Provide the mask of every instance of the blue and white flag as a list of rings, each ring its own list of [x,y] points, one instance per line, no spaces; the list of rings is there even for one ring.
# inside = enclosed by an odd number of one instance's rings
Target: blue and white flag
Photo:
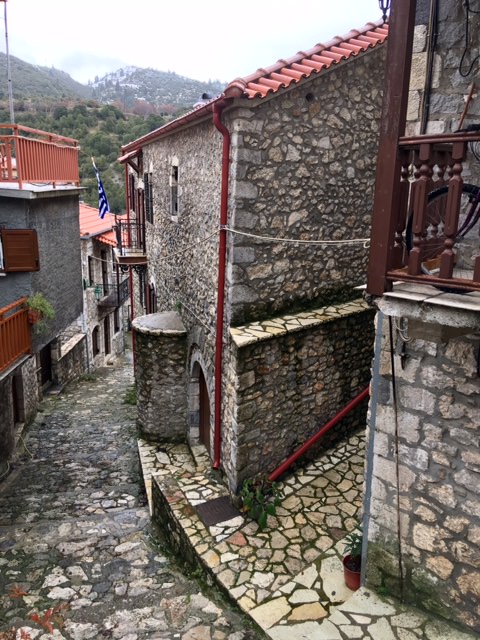
[[[99,216],[102,220],[106,213],[110,213],[110,209],[108,201],[99,172],[92,157],[92,162],[94,170],[96,174],[98,186],[99,212]]]

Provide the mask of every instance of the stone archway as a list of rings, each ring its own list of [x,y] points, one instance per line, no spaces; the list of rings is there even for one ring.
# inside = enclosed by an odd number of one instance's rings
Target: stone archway
[[[189,440],[192,445],[202,444],[210,455],[211,453],[211,413],[210,396],[208,388],[208,384],[202,367],[198,361],[194,361],[192,369],[189,386]]]

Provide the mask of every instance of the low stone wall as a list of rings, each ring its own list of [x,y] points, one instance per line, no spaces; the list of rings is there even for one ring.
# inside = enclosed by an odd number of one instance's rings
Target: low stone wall
[[[0,477],[4,474],[7,468],[7,462],[13,451],[14,443],[13,407],[11,389],[12,385],[11,376],[7,376],[0,380]]]
[[[233,345],[231,359],[226,371],[225,417],[222,438],[222,462],[229,480],[231,490],[235,492],[243,479],[262,473],[270,473],[349,402],[368,386],[373,348],[373,312],[362,299],[348,303],[327,307],[231,329]],[[326,440],[322,440],[316,447],[316,451],[358,428],[366,427],[366,402],[334,428]]]
[[[61,346],[60,353],[52,348],[52,370],[55,383],[61,386],[78,377],[87,371],[86,335],[77,333]]]
[[[148,439],[169,440],[186,440],[187,424],[186,369],[187,333],[178,314],[173,311],[139,317],[134,320],[136,364],[135,371],[137,390],[138,425],[142,435]]]
[[[407,335],[409,339],[404,348],[400,335],[394,332],[394,367],[397,403],[395,412],[392,394],[392,372],[388,318],[380,324],[381,353],[372,388],[378,402],[371,407],[369,435],[372,460],[368,474],[371,479],[371,502],[364,507],[369,515],[367,584],[404,598],[448,619],[480,632],[480,523],[480,388],[479,365],[480,335],[466,329],[463,336],[458,336],[462,328],[408,321]],[[394,455],[398,447],[398,464]],[[407,357],[400,357],[403,349]]]

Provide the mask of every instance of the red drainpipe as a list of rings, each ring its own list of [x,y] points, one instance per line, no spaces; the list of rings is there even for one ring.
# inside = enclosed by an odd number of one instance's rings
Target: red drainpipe
[[[132,326],[134,318],[134,284],[133,279],[132,266],[129,266],[128,272],[129,274],[130,302],[130,324],[132,343],[132,351],[133,367],[135,372],[136,359],[135,346],[135,333]],[[128,161],[125,164],[125,189],[126,197],[127,225],[128,241],[130,245],[130,203],[129,182]],[[121,236],[121,246],[123,246],[123,239]]]
[[[369,394],[369,386],[351,401],[333,418],[328,422],[315,434],[310,438],[295,452],[283,463],[269,475],[269,480],[274,481],[280,477],[290,466],[314,444],[322,437],[352,410],[366,398]]]
[[[230,133],[221,121],[221,114],[227,103],[222,101],[213,104],[213,122],[218,131],[223,135],[221,194],[218,271],[217,296],[216,337],[215,360],[215,385],[214,408],[214,453],[213,468],[217,470],[220,466],[221,448],[221,416],[222,394],[222,374],[224,315],[225,282],[226,264],[226,229],[228,210],[229,166],[230,146]]]

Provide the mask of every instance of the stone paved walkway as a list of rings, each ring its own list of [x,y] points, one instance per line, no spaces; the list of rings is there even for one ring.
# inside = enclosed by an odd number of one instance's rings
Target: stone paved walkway
[[[209,504],[214,505],[228,493],[210,467],[201,449],[192,449],[192,456],[186,446],[174,445],[159,447],[139,440],[139,451],[153,518],[169,516],[171,542],[187,556],[194,556],[208,574],[273,640],[345,640],[353,638],[379,640],[465,640],[477,637],[462,632],[392,599],[382,599],[365,588],[352,592],[344,584],[342,559],[345,535],[357,528],[361,519],[365,438],[354,434],[350,439],[280,481],[281,504],[264,531],[238,512],[221,521],[221,510],[215,522],[205,516]]]
[[[8,631],[14,626],[29,630],[31,639],[44,640],[48,638],[79,640],[109,638],[121,640],[164,639],[195,640],[259,640],[264,635],[249,619],[215,590],[183,571],[162,545],[152,526],[139,468],[135,426],[136,407],[124,403],[125,395],[133,382],[131,365],[123,361],[114,366],[95,373],[95,378],[70,384],[60,395],[47,397],[37,418],[25,437],[26,452],[16,463],[10,475],[0,483],[0,639],[12,638]],[[48,610],[55,606],[60,617],[54,625],[55,633],[48,633]],[[29,618],[32,613],[39,615],[43,628]]]

